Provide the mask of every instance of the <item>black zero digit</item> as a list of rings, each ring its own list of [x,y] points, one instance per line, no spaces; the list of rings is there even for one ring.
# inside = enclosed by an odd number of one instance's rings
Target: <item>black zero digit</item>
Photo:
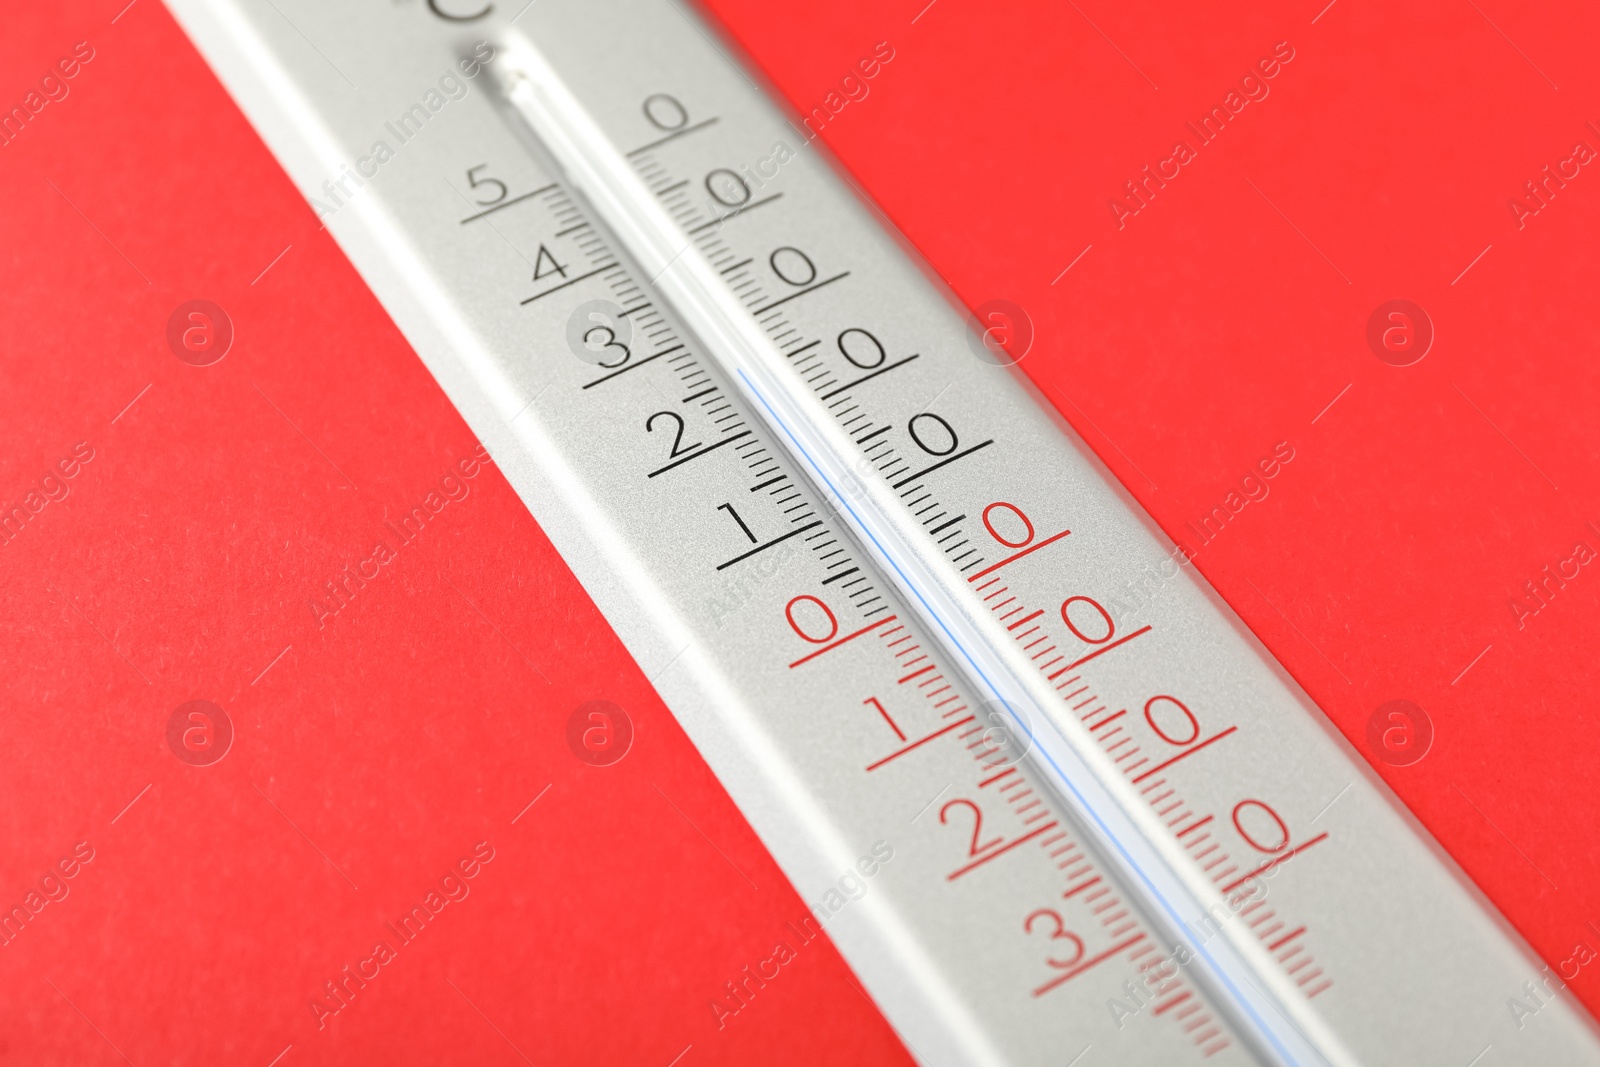
[[[874,335],[864,329],[852,327],[841,332],[837,339],[837,347],[849,362],[862,369],[871,370],[882,366],[886,359],[886,353],[884,348]]]
[[[668,132],[676,131],[684,128],[688,122],[688,114],[682,103],[669,94],[658,93],[647,97],[643,103],[643,111],[647,121],[659,129]],[[676,121],[667,121],[675,115]]]
[[[481,10],[473,14],[467,15],[458,15],[449,13],[439,8],[439,0],[427,0],[427,7],[434,15],[444,20],[452,22],[468,22],[475,21],[484,17],[491,13],[493,9],[493,3],[485,4]]]
[[[749,186],[739,174],[726,168],[716,168],[706,175],[704,185],[712,199],[723,206],[732,209],[737,209],[748,203],[751,197]],[[724,176],[733,184],[725,184],[725,191],[736,198],[732,199],[719,193],[716,182],[719,176]]]
[[[907,429],[914,442],[924,451],[934,456],[947,456],[953,453],[958,446],[957,434],[945,419],[929,412],[923,412],[914,416],[908,421]],[[920,433],[918,427],[923,420],[927,420],[938,425],[949,438],[949,446],[942,449],[934,447],[923,439],[923,433],[927,431],[927,427]]]
[[[816,279],[817,273],[815,265],[803,251],[790,246],[784,246],[775,250],[769,258],[769,264],[776,275],[790,285],[799,286],[808,285]],[[782,262],[788,266],[788,271],[780,264],[780,256],[783,256]],[[805,277],[791,277],[791,274],[802,275]]]

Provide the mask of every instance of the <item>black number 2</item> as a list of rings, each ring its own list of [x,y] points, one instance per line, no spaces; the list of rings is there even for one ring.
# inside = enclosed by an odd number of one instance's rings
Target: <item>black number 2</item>
[[[653,432],[653,425],[657,419],[668,419],[676,424],[674,439],[668,458],[675,458],[700,446],[700,442],[688,445],[682,445],[685,428],[685,423],[681,416],[674,412],[668,411],[661,411],[650,415],[645,424],[647,432]]]

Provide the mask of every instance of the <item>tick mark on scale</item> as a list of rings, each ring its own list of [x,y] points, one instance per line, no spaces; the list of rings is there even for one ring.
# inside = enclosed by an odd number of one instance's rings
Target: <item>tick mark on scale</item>
[[[1272,858],[1259,864],[1248,873],[1234,880],[1221,888],[1220,892],[1225,896],[1253,878],[1257,877],[1277,867],[1328,838],[1330,834],[1323,832],[1300,845],[1279,853]]]
[[[535,302],[556,292],[598,275],[617,269],[619,264],[611,263],[585,273],[525,299],[519,302],[524,306]]]
[[[897,616],[892,615],[836,640],[813,652],[791,663],[789,667],[793,669],[806,663],[855,639],[867,633],[880,628],[896,620]]]
[[[533,191],[517,196],[461,220],[462,225],[481,219],[495,212],[524,201],[557,188],[557,183],[551,183]]]
[[[872,379],[906,365],[919,358],[919,354],[914,354],[875,370],[867,374],[835,387],[829,391],[820,395],[819,400],[827,400],[846,392]]]
[[[762,544],[717,566],[716,570],[720,571],[750,558],[766,550],[814,528],[822,525],[821,521],[817,520],[790,531],[772,540]]]
[[[947,881],[953,881],[998,857],[1056,827],[1058,823],[1053,820],[1044,825],[1010,841],[998,848],[970,862],[947,876]]]
[[[1146,633],[1151,632],[1153,626],[1147,625],[1123,637],[1119,638],[1072,662],[1046,677],[1052,681],[1061,674],[1074,669],[1091,660],[1141,636]]]
[[[716,116],[674,131],[663,137],[634,149],[626,153],[627,158],[634,157],[675,139],[701,130],[717,123],[720,119]]]
[[[654,478],[661,474],[699,458],[732,442],[750,436],[751,431],[744,430],[724,437],[711,445],[705,446],[693,453],[679,458],[648,474],[647,478]]]
[[[970,583],[998,570],[1028,555],[1060,540],[1071,534],[1069,529],[1061,532],[1029,546],[1018,552],[978,572],[967,579]],[[969,451],[973,451],[984,446],[980,445]],[[1138,634],[1129,635],[1128,641]],[[983,442],[988,444],[993,442]]]
[[[990,439],[943,459],[892,483],[892,488],[899,489],[924,476],[938,470],[972,454],[994,443],[993,439]]]
[[[774,300],[759,308],[754,309],[752,314],[760,315],[781,305],[849,276],[850,272],[846,271],[801,289],[784,297]],[[756,204],[763,203],[767,201],[757,201]],[[776,199],[776,195],[768,199]],[[729,215],[739,213],[734,211]]]
[[[637,362],[630,363],[602,377],[585,384],[581,388],[586,390],[615,378],[629,371],[645,365],[661,357],[684,348],[683,344],[678,344],[657,352]]]
[[[719,227],[726,221],[740,215],[781,198],[783,194],[777,193],[764,198],[747,203],[720,215],[710,221],[691,228],[687,232],[691,237],[708,229]]]
[[[1145,940],[1146,935],[1141,932],[1132,937],[1115,945],[1054,978],[1033,990],[1033,996],[1038,997],[1056,988],[1100,963]]]

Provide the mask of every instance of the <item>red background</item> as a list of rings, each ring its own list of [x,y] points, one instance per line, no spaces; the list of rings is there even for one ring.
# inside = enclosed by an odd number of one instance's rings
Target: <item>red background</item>
[[[1502,2],[1236,4],[1223,11],[1179,4],[925,2],[830,4],[817,11],[743,0],[712,4],[797,109],[810,113],[880,40],[896,55],[821,136],[970,306],[1005,298],[1028,310],[1038,337],[1022,365],[1172,537],[1197,548],[1191,529],[1281,440],[1297,455],[1195,562],[1354,744],[1367,752],[1366,720],[1388,700],[1412,700],[1431,717],[1436,741],[1421,763],[1379,771],[1545,957],[1565,960],[1578,940],[1600,948],[1600,794],[1595,791],[1600,574],[1592,562],[1520,627],[1510,601],[1583,541],[1600,552],[1600,375],[1594,366],[1600,170],[1590,164],[1521,228],[1507,202],[1582,141],[1600,151],[1597,69],[1589,47],[1600,31],[1600,10],[1571,3],[1532,9]],[[1251,68],[1285,40],[1296,52],[1269,87],[1120,229],[1108,201],[1162,158]],[[1381,363],[1364,340],[1370,313],[1395,297],[1421,304],[1436,326],[1432,351],[1410,368]],[[1600,1006],[1600,975],[1584,971],[1572,987],[1593,1010]]]
[[[97,855],[0,955],[0,1063],[255,1063],[406,1063],[661,1062],[899,1062],[906,1055],[832,949],[819,941],[719,1032],[708,1002],[805,910],[532,520],[492,466],[320,630],[306,602],[476,442],[161,6],[75,0],[9,18],[0,46],[0,100],[16,100],[80,39],[98,54],[0,157],[0,503],[17,503],[78,440],[96,456],[0,553],[6,667],[0,904],[17,903],[83,839]],[[1592,133],[1594,14],[1435,3],[1386,12],[1351,0],[1320,4],[1134,14],[1116,5],[828,4],[808,11],[726,0],[714,8],[794,103],[809,110],[880,40],[897,54],[823,137],[966,299],[1012,299],[1030,312],[1038,338],[1024,364],[1153,514],[1178,538],[1282,439],[1297,457],[1196,561],[1358,747],[1376,705],[1400,697],[1426,708],[1438,736],[1424,761],[1384,775],[1521,930],[1552,960],[1598,934],[1592,712],[1600,581],[1587,567],[1520,630],[1508,600],[1599,523],[1590,283],[1597,201],[1588,167],[1520,231],[1505,201]],[[319,1032],[308,1001],[481,840],[497,851],[458,902]],[[1226,132],[1120,231],[1106,202],[1282,39],[1297,55]],[[227,307],[239,336],[223,362],[197,369],[174,360],[162,336],[171,309],[197,296]],[[637,727],[634,751],[609,769],[580,764],[563,739],[568,714],[594,697],[625,706]],[[1425,307],[1439,336],[1419,365],[1387,367],[1365,347],[1367,315],[1394,296]],[[238,735],[220,764],[190,768],[165,747],[172,709],[198,697],[226,708]],[[1600,980],[1586,970],[1573,987],[1595,1007]]]

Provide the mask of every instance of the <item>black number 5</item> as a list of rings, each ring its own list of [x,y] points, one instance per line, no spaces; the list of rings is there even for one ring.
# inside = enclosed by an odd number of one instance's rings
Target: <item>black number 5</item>
[[[490,199],[479,199],[475,201],[479,206],[486,207],[491,206],[504,200],[508,192],[506,185],[498,179],[491,177],[477,177],[476,172],[484,169],[489,165],[485,163],[472,167],[466,172],[470,186],[475,189],[490,185],[498,187],[499,192]]]

